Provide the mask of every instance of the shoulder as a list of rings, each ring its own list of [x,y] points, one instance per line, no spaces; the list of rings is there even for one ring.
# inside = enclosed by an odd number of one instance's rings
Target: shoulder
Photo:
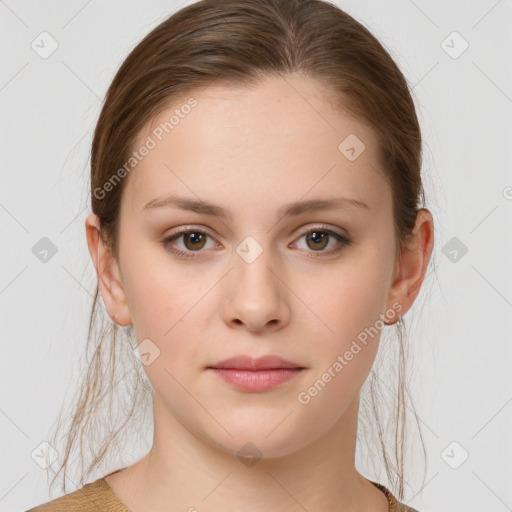
[[[404,504],[400,502],[396,502],[396,511],[399,512],[420,512],[416,509],[411,507]]]
[[[95,481],[85,485],[75,491],[26,511],[27,512],[74,512],[78,511],[83,512],[129,512],[127,508],[121,503],[103,478],[100,478]]]
[[[385,494],[388,499],[389,507],[389,512],[419,512],[418,510],[398,501],[395,497],[389,490],[389,489],[382,484],[369,480],[373,484]]]

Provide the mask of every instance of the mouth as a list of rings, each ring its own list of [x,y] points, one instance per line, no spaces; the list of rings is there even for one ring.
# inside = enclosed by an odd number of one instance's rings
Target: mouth
[[[219,362],[207,367],[213,369],[226,369],[247,370],[251,370],[255,371],[260,370],[297,369],[304,369],[304,366],[299,364],[274,355],[267,355],[257,358],[246,355],[240,355]]]
[[[268,391],[277,387],[292,379],[305,371],[305,367],[301,365],[276,356],[270,355],[264,356],[256,359],[249,356],[242,355],[222,361],[206,368],[206,369],[222,379],[221,380],[240,390],[248,392],[261,392]]]

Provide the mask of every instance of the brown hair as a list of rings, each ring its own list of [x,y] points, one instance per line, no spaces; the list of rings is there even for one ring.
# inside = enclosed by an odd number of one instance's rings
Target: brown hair
[[[94,134],[91,153],[91,193],[92,211],[98,216],[104,241],[118,258],[118,235],[120,203],[126,180],[122,179],[114,186],[104,187],[131,157],[135,140],[142,127],[171,104],[214,83],[234,87],[248,87],[256,85],[268,77],[293,73],[317,79],[324,89],[325,98],[334,107],[368,123],[378,136],[382,167],[392,188],[394,224],[398,251],[411,234],[419,210],[425,203],[421,177],[422,140],[413,100],[406,80],[391,56],[365,27],[335,5],[321,0],[202,0],[176,12],[151,31],[128,55],[110,85]],[[118,340],[120,332],[100,309],[100,297],[97,284],[88,329],[87,349],[89,353],[86,373],[73,411],[62,462],[53,479],[64,469],[63,491],[70,454],[79,441],[82,469],[80,486],[91,471],[99,465],[120,439],[120,433],[150,399],[151,391],[129,344]],[[394,421],[394,459],[389,455],[380,423],[378,384],[372,371],[370,406],[377,419],[378,437],[391,491],[401,500],[404,495],[404,473],[406,404],[405,353],[403,333],[399,330],[398,387]],[[128,408],[118,429],[111,426],[105,438],[98,435],[113,404],[127,403]],[[93,454],[84,476],[84,441]],[[131,366],[120,379],[114,379],[124,361]],[[116,402],[112,401],[120,382],[127,385],[125,394],[120,393]]]

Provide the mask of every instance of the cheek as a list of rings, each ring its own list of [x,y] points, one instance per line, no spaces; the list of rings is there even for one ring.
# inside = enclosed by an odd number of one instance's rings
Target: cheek
[[[371,277],[343,279],[340,287],[332,285],[328,293],[321,296],[311,298],[311,305],[316,304],[318,308],[316,311],[322,322],[315,318],[315,329],[307,319],[303,332],[310,332],[311,344],[316,346],[311,351],[311,359],[314,370],[305,385],[300,391],[304,393],[304,400],[309,400],[306,411],[310,415],[324,416],[326,421],[336,421],[354,399],[371,371],[378,349],[382,327],[379,317],[381,310],[381,301],[373,286],[366,286],[366,281],[373,283]]]
[[[312,351],[312,359],[321,374],[328,370],[337,376],[332,381],[338,382],[329,387],[344,389],[355,387],[363,382],[370,370],[377,352],[380,335],[384,326],[381,316],[385,309],[387,276],[385,267],[373,251],[359,252],[357,259],[346,261],[326,277],[315,283],[319,286],[311,287],[311,280],[308,276],[302,277],[300,289],[296,294],[307,298],[303,302],[308,306],[304,311],[304,332],[309,332],[318,349]],[[340,355],[343,359],[341,363],[337,360]],[[344,367],[340,371],[340,364]],[[323,286],[318,285],[323,281]]]
[[[311,279],[307,276],[301,278],[301,291],[296,294],[305,298],[304,302],[309,308],[315,321],[323,325],[323,332],[329,337],[334,339],[340,336],[355,336],[360,331],[374,324],[385,307],[387,292],[387,275],[385,270],[378,261],[358,258],[358,262],[342,264],[319,281],[317,279],[313,288],[311,284]]]
[[[128,242],[125,249],[127,255],[124,261],[125,289],[134,324],[141,336],[158,339],[164,341],[171,336],[177,325],[198,300],[198,289],[203,289],[201,284],[204,280],[197,271],[193,271],[192,266],[176,265],[166,253],[163,248],[149,244],[144,248]]]

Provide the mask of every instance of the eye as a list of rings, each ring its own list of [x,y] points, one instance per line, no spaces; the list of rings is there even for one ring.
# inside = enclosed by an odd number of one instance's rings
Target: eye
[[[205,247],[207,237],[211,238],[209,234],[198,229],[184,229],[177,233],[165,238],[162,242],[163,246],[167,249],[181,257],[192,259],[197,256],[193,252],[198,252]],[[177,246],[174,241],[182,237],[185,251],[175,247]]]
[[[321,257],[325,255],[331,255],[336,254],[351,243],[350,239],[334,231],[323,226],[317,226],[319,227],[310,228],[305,231],[299,239],[305,238],[306,244],[306,249],[312,249],[312,253],[321,253],[319,254],[308,254],[307,257]],[[335,248],[330,250],[323,250],[328,246],[330,242],[334,242]]]
[[[306,242],[306,250],[311,249],[310,254],[307,254],[308,257],[319,257],[336,254],[351,243],[350,239],[324,226],[319,226],[304,230],[298,240],[305,238]],[[199,253],[206,246],[207,239],[212,237],[206,232],[199,229],[184,228],[162,240],[162,245],[168,250],[180,257],[192,259],[198,256],[194,253]],[[178,248],[175,242],[181,238],[183,242],[183,249]],[[335,248],[330,250],[323,250],[333,241]]]

